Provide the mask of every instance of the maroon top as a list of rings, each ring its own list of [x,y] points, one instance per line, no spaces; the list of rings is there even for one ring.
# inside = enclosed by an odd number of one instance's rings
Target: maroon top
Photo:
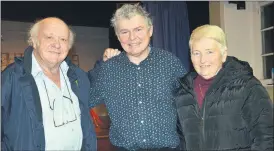
[[[209,79],[204,79],[202,76],[198,75],[194,80],[194,90],[196,94],[197,98],[197,101],[200,108],[202,108],[202,106],[204,99],[206,93],[212,82],[214,78],[215,77],[213,77]]]

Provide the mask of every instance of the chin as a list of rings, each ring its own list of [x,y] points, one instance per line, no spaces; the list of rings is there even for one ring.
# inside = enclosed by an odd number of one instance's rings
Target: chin
[[[213,77],[214,76],[210,76],[208,75],[206,76],[201,76],[205,79],[209,79]]]
[[[140,50],[140,48],[135,49],[137,48],[133,49],[130,49],[130,48],[124,51],[128,52],[126,53],[133,54],[137,54],[143,51]]]
[[[206,80],[211,78],[212,77],[202,76],[205,80],[206,78]]]

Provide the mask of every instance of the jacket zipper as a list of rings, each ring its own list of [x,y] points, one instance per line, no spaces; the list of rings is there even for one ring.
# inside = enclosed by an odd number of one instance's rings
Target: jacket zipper
[[[205,133],[204,135],[205,131],[204,125],[205,113],[205,105],[206,101],[205,97],[206,99],[206,93],[205,95],[202,107],[203,111],[202,116],[201,114],[201,110],[198,105],[198,102],[196,102],[196,110],[200,119],[201,119],[202,136],[202,144],[200,144],[200,149],[203,149],[203,145],[205,141],[205,135],[204,137]],[[179,79],[179,83],[183,86],[185,90],[189,92],[193,97],[196,101],[197,99],[196,94],[191,91],[187,88],[186,89],[184,85]]]
[[[199,117],[201,121],[201,126],[200,124],[201,128],[200,128],[202,131],[202,141],[199,147],[201,148],[199,149],[203,149],[203,145],[205,141],[205,133],[204,135],[205,131],[204,123],[205,115],[205,104],[206,100],[204,96],[204,100],[203,103],[202,108],[199,108],[198,101],[196,104],[196,110],[198,114],[198,118]],[[193,94],[193,96],[195,99],[196,101],[197,99],[196,94]],[[203,113],[201,113],[201,111],[203,108]]]
[[[205,141],[205,133],[204,135],[205,131],[204,121],[205,117],[205,111],[206,109],[205,104],[203,106],[202,122],[202,130],[203,144]],[[206,99],[204,97],[204,102],[202,103],[204,103],[206,103]]]
[[[200,145],[200,149],[203,149],[203,145],[205,141],[205,129],[204,125],[205,113],[205,106],[204,108],[205,104],[204,105],[205,101],[205,98],[203,102],[202,108],[199,108],[198,104],[196,105],[196,109],[199,117],[201,121],[200,126],[202,128],[200,128],[202,132],[201,131],[202,135],[201,133],[202,137],[202,141]],[[201,110],[203,109],[203,111],[201,114]]]

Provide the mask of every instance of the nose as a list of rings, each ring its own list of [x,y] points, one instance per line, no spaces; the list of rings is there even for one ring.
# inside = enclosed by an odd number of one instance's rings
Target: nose
[[[202,64],[206,62],[206,56],[202,54],[201,53],[200,60],[200,61]]]
[[[59,49],[61,47],[60,40],[58,39],[56,39],[52,45],[53,47]]]
[[[136,36],[135,32],[130,32],[130,36],[129,37],[131,41],[135,39],[136,37]]]

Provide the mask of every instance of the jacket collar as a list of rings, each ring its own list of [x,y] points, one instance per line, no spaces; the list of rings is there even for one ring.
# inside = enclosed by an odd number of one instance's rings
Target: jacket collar
[[[234,57],[230,56],[228,56],[226,60],[223,64],[222,67],[215,77],[212,83],[210,87],[207,91],[207,93],[210,93],[224,85],[226,83],[236,78],[239,78],[245,76],[249,76],[249,77],[253,75],[253,72],[251,68],[247,62],[241,61]],[[188,91],[192,90],[193,92],[193,81],[197,76],[198,75],[196,71],[194,71],[187,74],[179,80],[183,88]]]

